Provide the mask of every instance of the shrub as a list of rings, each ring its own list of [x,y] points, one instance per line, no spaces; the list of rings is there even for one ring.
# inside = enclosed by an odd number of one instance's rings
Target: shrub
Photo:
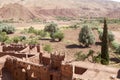
[[[54,33],[53,35],[53,39],[58,39],[60,41],[64,38],[64,34],[63,33],[59,31],[59,32]]]
[[[108,31],[108,39],[109,43],[110,43],[115,40],[114,35],[111,31]],[[103,30],[102,29],[98,29],[99,37],[99,38],[102,42]]]
[[[80,42],[86,46],[87,48],[90,44],[91,45],[95,43],[95,38],[91,29],[88,25],[84,25],[81,30],[79,34],[79,40],[78,38],[79,42]]]
[[[40,35],[40,37],[46,37],[47,36],[47,32],[46,32],[43,30],[37,30],[39,31],[35,31],[37,32],[36,35]]]
[[[20,40],[19,36],[16,36],[12,38],[12,40],[14,43],[18,43]]]
[[[44,31],[51,33],[50,34],[50,36],[53,40],[53,34],[58,31],[57,24],[56,24],[52,22],[52,23],[49,24],[45,26]]]
[[[1,23],[0,26],[0,31],[5,32],[8,34],[10,34],[14,33],[15,29],[12,25],[4,24]]]
[[[92,62],[99,63],[101,62],[101,52],[100,54],[99,51],[97,56],[93,56],[92,60],[94,61]]]
[[[12,39],[8,38],[10,39],[8,39],[4,42],[7,44],[11,44],[13,42]]]
[[[83,55],[81,50],[79,53],[78,51],[75,55],[75,60],[78,61],[84,61],[85,60],[87,56],[84,54]]]
[[[111,48],[115,50],[115,51],[119,48],[120,44],[116,43],[118,42],[113,41],[111,44]]]
[[[44,46],[43,49],[49,53],[53,52],[52,51],[52,49],[51,45],[48,44]]]
[[[76,59],[74,59],[78,61],[81,60],[83,61],[91,56],[93,57],[94,51],[93,50],[89,50],[88,54],[87,55],[83,54],[82,55],[82,51],[76,53],[75,56]]]
[[[0,42],[4,42],[9,39],[9,38],[6,33],[7,32],[0,32]]]
[[[28,29],[25,28],[19,33],[23,34],[27,34],[28,33]]]
[[[73,25],[71,25],[70,28],[72,28],[76,29],[80,27],[79,25],[75,24]]]
[[[34,45],[38,44],[38,40],[36,39],[32,39],[34,38],[30,39],[29,39],[27,43],[30,45]]]
[[[87,58],[95,53],[94,52],[93,50],[89,50],[89,53],[87,54]]]
[[[20,41],[26,40],[26,37],[24,36],[19,36]]]
[[[34,27],[30,27],[28,30],[28,33],[35,33],[35,31]]]
[[[120,44],[119,47],[116,49],[116,53],[120,54]]]

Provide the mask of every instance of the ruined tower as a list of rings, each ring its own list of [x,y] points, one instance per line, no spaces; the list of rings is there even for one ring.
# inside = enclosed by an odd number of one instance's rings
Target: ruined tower
[[[57,51],[55,54],[51,54],[51,69],[56,70],[61,70],[61,66],[63,59],[64,61],[65,55],[66,54],[57,54]]]

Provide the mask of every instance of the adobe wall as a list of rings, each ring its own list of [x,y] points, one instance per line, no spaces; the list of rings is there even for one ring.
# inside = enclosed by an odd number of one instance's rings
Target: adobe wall
[[[6,69],[11,73],[14,80],[72,80],[73,70],[72,66],[68,64],[65,64],[61,66],[61,70],[60,71],[56,71],[51,69],[50,66],[48,66],[37,64],[32,63],[23,61],[22,60],[18,60],[14,58],[7,58],[5,63],[4,68]]]
[[[40,53],[40,45],[39,44],[37,45],[30,45],[27,46],[22,44],[15,44],[5,45],[6,44],[2,45],[2,50],[3,52],[12,51],[17,51],[18,52],[28,47],[29,46],[29,48],[30,50],[36,47],[38,53],[39,51]]]
[[[61,66],[62,78],[61,80],[72,80],[73,74],[73,66],[68,64],[65,64]]]
[[[14,80],[31,80],[35,79],[38,80],[36,79],[43,80],[50,80],[49,72],[49,68],[45,66],[35,64],[22,61],[17,60],[15,59],[7,58],[6,62],[4,66],[4,68],[5,68],[11,73]]]
[[[24,54],[21,53],[17,54],[14,52],[0,52],[0,57],[5,56],[3,55],[7,55],[14,56],[20,58],[26,57],[26,54],[22,53]],[[29,54],[28,53],[28,57],[34,56],[35,55]]]
[[[9,51],[20,51],[26,48],[28,46],[22,45],[3,45],[2,51],[4,52]]]

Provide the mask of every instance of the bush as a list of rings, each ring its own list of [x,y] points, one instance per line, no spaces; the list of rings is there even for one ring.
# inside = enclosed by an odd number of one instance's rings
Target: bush
[[[98,63],[102,62],[101,61],[101,53],[98,52],[98,56],[95,56],[92,58],[93,62]]]
[[[110,43],[115,40],[114,37],[113,33],[110,31],[108,31],[108,39],[109,43]],[[102,42],[103,30],[102,29],[98,29],[99,37],[99,38]]]
[[[7,44],[11,44],[13,42],[12,39],[8,38],[10,39],[8,39],[4,42]]]
[[[119,47],[116,49],[116,53],[120,54],[120,44]]]
[[[79,40],[78,38],[79,42],[80,42],[86,46],[87,48],[90,44],[91,45],[95,43],[95,38],[91,29],[88,25],[84,25],[81,30],[79,34]]]
[[[28,33],[35,33],[36,29],[35,31],[34,27],[30,27],[28,30]]]
[[[43,30],[38,30],[38,32],[37,30],[35,34],[38,35],[40,35],[40,37],[46,37],[47,36],[47,32],[46,32]]]
[[[108,65],[109,63],[110,62],[105,60],[107,59],[101,59],[102,64],[104,65]]]
[[[19,36],[16,36],[12,38],[12,40],[14,43],[18,43],[20,40]]]
[[[75,55],[75,60],[78,61],[84,61],[85,60],[87,56],[84,54],[83,55],[81,50],[79,53],[78,51]]]
[[[8,34],[10,34],[14,33],[15,29],[12,25],[4,24],[1,23],[0,26],[0,31],[5,32]]]
[[[53,52],[52,51],[52,48],[50,44],[49,46],[48,44],[44,46],[43,49],[49,53]]]
[[[94,52],[93,50],[89,50],[89,53],[87,54],[87,58],[95,53]]]
[[[53,40],[53,34],[58,31],[57,24],[56,24],[52,22],[52,23],[49,24],[45,26],[44,31],[51,33],[50,34],[50,36]]]
[[[0,42],[4,42],[9,39],[9,38],[6,33],[7,32],[0,32]]]
[[[64,38],[64,34],[63,33],[59,31],[59,32],[54,33],[53,35],[53,39],[58,39],[60,41]]]
[[[81,60],[83,61],[91,56],[93,57],[94,51],[93,50],[89,50],[88,54],[84,55],[86,54],[82,54],[82,51],[76,53],[75,56],[76,59],[74,59],[78,61]]]
[[[111,48],[116,51],[119,47],[120,45],[120,44],[116,43],[118,42],[113,41],[111,44]]]
[[[71,25],[70,28],[72,28],[76,29],[80,27],[79,25],[75,24],[73,25]]]
[[[29,39],[27,43],[30,45],[34,45],[38,44],[38,43],[37,39]]]
[[[24,36],[19,36],[20,41],[26,40],[26,37]]]

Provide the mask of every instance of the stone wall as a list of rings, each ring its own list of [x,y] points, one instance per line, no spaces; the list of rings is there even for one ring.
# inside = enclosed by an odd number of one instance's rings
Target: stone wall
[[[62,65],[61,68],[62,76],[62,80],[72,80],[73,74],[73,66],[68,64],[64,64],[66,65]]]
[[[14,45],[13,44],[9,45],[3,45],[2,51],[4,52],[11,51],[20,51],[26,48],[28,46],[22,45],[16,45],[18,44]]]
[[[5,55],[16,56],[14,57],[23,58],[24,57],[25,59],[26,55],[27,54],[21,53],[17,54],[14,52],[0,52],[0,57],[4,56]],[[35,56],[32,54],[28,54],[28,58],[29,57]]]
[[[50,80],[49,72],[49,68],[46,66],[35,64],[27,62],[22,61],[15,59],[7,58],[6,62],[4,66],[4,68],[5,68],[11,73],[14,80]]]
[[[15,58],[7,58],[5,63],[4,68],[11,73],[14,80],[72,80],[73,70],[72,66],[68,64],[64,64],[62,65],[61,63],[61,68],[62,69],[58,70],[51,69],[50,63],[49,65],[37,64],[35,64],[30,62],[26,62],[22,60],[19,60]]]

